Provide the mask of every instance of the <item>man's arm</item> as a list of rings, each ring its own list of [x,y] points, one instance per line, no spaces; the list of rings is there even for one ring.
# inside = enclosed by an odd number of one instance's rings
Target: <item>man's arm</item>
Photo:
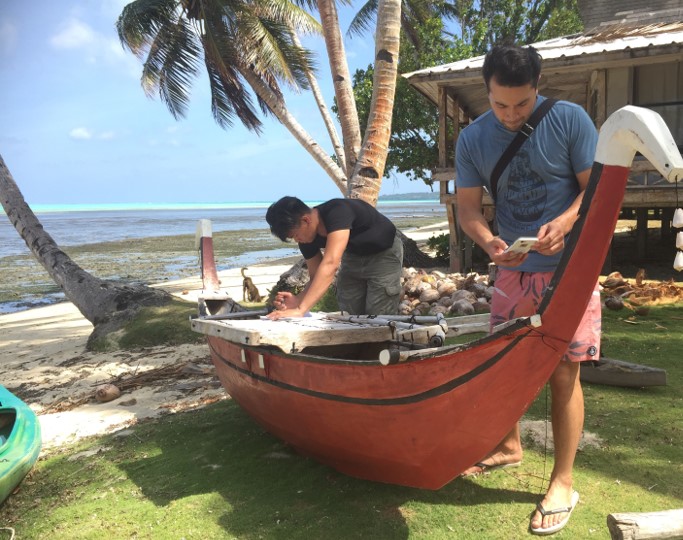
[[[590,178],[591,169],[589,168],[577,174],[576,176],[579,186],[580,192],[568,209],[556,218],[541,227],[537,235],[539,239],[534,248],[538,252],[544,255],[552,255],[564,249],[564,240],[566,236],[571,230],[578,217],[578,212],[587,186]]]
[[[483,187],[462,188],[458,186],[457,193],[457,210],[459,223],[464,232],[486,252],[494,263],[510,267],[520,265],[526,258],[527,254],[503,253],[508,246],[501,238],[494,236],[487,222],[482,213],[482,205]]]
[[[297,306],[295,307],[285,300],[288,309],[274,311],[269,314],[269,318],[274,319],[285,317],[302,317],[325,293],[331,284],[340,265],[343,254],[348,244],[350,233],[350,229],[343,229],[328,233],[324,255],[319,255],[307,260],[307,264],[310,278],[309,282],[303,292],[296,297]]]

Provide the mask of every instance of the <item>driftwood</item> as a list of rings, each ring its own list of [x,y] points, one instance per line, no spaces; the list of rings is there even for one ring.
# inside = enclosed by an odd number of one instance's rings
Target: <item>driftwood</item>
[[[667,373],[663,369],[632,363],[610,358],[604,357],[594,362],[582,362],[580,369],[580,376],[581,382],[606,385],[637,388],[655,386],[667,386]]]
[[[607,524],[612,540],[683,540],[683,509],[672,510],[647,513],[615,513],[607,516]]]

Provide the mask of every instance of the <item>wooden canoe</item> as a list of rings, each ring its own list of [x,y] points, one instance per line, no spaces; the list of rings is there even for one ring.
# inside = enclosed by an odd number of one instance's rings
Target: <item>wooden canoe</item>
[[[523,415],[554,371],[578,326],[600,272],[617,221],[631,162],[636,151],[642,152],[670,182],[683,175],[683,161],[665,124],[655,112],[630,106],[613,113],[601,130],[591,179],[566,249],[537,315],[516,321],[484,338],[462,345],[402,351],[399,362],[382,363],[380,353],[400,341],[385,329],[386,341],[355,340],[347,333],[340,344],[330,326],[319,331],[328,337],[327,342],[290,339],[285,347],[240,338],[239,321],[193,319],[192,328],[207,335],[211,355],[222,384],[235,401],[263,427],[301,452],[346,474],[375,481],[438,490],[491,451]],[[297,335],[292,322],[254,321],[264,327],[281,324],[281,333]],[[417,335],[417,341],[425,341],[429,336]],[[211,282],[206,293],[213,297]],[[214,261],[202,259],[210,267]]]
[[[39,422],[35,414],[25,403],[15,396],[4,387],[0,385],[0,505],[4,502],[37,461],[41,447],[41,434]]]

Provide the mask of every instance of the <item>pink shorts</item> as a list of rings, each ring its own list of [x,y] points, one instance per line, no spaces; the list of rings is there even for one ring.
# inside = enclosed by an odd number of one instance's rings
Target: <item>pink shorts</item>
[[[553,276],[553,272],[520,272],[499,268],[494,286],[494,293],[491,303],[491,327],[515,318],[531,316],[536,313],[545,291]],[[562,360],[575,362],[595,360],[599,360],[600,352],[601,318],[601,303],[598,283],[595,288],[580,324]]]

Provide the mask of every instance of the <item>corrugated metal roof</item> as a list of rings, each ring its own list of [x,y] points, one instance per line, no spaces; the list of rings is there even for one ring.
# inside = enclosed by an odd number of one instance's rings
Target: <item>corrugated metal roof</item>
[[[668,62],[683,61],[683,22],[666,24],[658,24],[636,27],[629,25],[616,25],[585,33],[557,38],[533,44],[539,51],[543,59],[542,75],[538,89],[544,96],[571,101],[586,108],[592,75],[596,70],[647,65],[654,62]],[[447,88],[447,115],[452,118],[455,113],[455,98],[459,108],[470,118],[475,118],[490,108],[482,79],[483,55],[439,66],[424,69],[403,75],[409,83],[433,103],[438,104],[440,88]]]
[[[619,26],[604,28],[599,33],[579,34],[552,39],[532,44],[542,56],[544,62],[555,59],[569,59],[574,57],[596,55],[617,51],[637,49],[683,43],[683,22],[663,25],[650,25],[638,28]],[[438,76],[473,69],[479,70],[483,67],[484,55],[412,72],[402,75],[409,80],[426,76]]]

